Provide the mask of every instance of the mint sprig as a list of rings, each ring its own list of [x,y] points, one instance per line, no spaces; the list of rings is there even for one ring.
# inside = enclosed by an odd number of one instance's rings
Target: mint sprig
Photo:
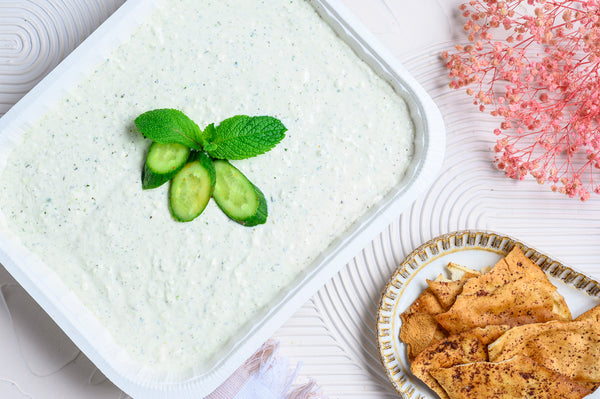
[[[178,143],[197,150],[203,150],[202,139],[202,132],[198,125],[194,122],[181,111],[174,109],[156,109],[142,114],[135,119],[135,124],[139,131],[147,138],[162,144]]]
[[[223,121],[216,127],[212,124],[205,129],[203,137],[205,141],[204,146],[205,151],[212,157],[217,159],[238,160],[253,157],[264,153],[270,150],[278,144],[285,136],[286,128],[280,120],[270,116],[256,116],[252,117],[244,115],[237,115]]]
[[[144,171],[151,174],[157,184],[144,186],[142,181],[143,188],[156,188],[171,179],[173,189],[173,183],[181,173],[191,173],[189,168],[196,158],[193,154],[205,156],[206,164],[195,165],[196,169],[201,168],[214,169],[213,161],[221,164],[223,189],[218,191],[226,193],[232,183],[236,190],[246,191],[241,197],[246,203],[231,202],[227,194],[215,199],[220,208],[233,220],[241,224],[249,226],[265,223],[268,214],[265,198],[261,191],[248,180],[242,173],[225,161],[230,160],[239,160],[257,156],[271,150],[285,137],[286,128],[279,119],[269,116],[255,116],[239,115],[226,119],[216,126],[212,122],[203,130],[181,111],[174,109],[157,109],[140,114],[135,120],[135,125],[144,136],[161,145],[154,152],[159,155],[153,157],[154,165],[150,165],[148,155]],[[205,187],[196,180],[188,182],[188,186],[181,186],[179,191],[186,191],[182,187],[190,190],[185,195],[195,196],[203,191],[207,196],[201,197],[208,200],[213,194],[212,190],[220,183],[218,175],[215,182]],[[181,195],[170,196],[171,209],[191,209],[200,203],[199,199],[194,197],[180,199]],[[182,150],[171,144],[180,144],[193,150],[187,159],[182,159],[176,170],[170,171],[173,154],[177,155]],[[239,213],[251,208],[257,205],[256,214],[243,215]],[[199,215],[199,213],[191,218],[175,219],[189,221]],[[189,184],[198,186],[189,189]],[[165,164],[169,166],[165,172]]]

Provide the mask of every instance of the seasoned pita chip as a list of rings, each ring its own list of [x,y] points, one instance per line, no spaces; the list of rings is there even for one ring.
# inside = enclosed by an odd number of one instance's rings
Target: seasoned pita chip
[[[483,326],[504,324],[512,326],[542,322],[562,318],[553,312],[554,303],[553,298],[555,287],[537,282],[515,281],[488,291],[483,288],[474,294],[467,295],[463,292],[448,311],[437,315],[436,319],[449,333],[453,334]]]
[[[518,399],[522,398],[541,399],[580,399],[592,392],[560,374],[545,367],[525,356],[519,355],[500,363],[478,362],[445,368],[432,369],[430,373],[444,389],[450,399],[480,399],[484,398],[505,399]]]
[[[447,334],[436,321],[433,315],[422,313],[414,313],[402,316],[402,324],[399,337],[407,346],[407,352],[409,360],[411,361],[426,348],[432,344],[446,337]]]
[[[519,275],[524,274],[528,275],[530,279],[546,281],[547,277],[541,268],[530,259],[523,254],[522,250],[518,246],[514,246],[512,250],[508,253],[504,259],[508,266],[508,269],[513,273]]]
[[[482,287],[490,289],[504,285],[509,282],[524,279],[528,281],[539,281],[545,283],[551,283],[546,275],[539,267],[523,254],[519,247],[515,246],[506,256],[496,263],[492,269],[488,272],[475,279],[471,279],[473,284],[467,284],[464,288],[464,293],[471,294],[478,292]]]
[[[444,311],[444,309],[430,289],[425,289],[410,306],[404,313],[425,313],[435,315],[440,313]]]
[[[490,361],[499,362],[513,357],[518,354],[527,356],[539,363],[580,383],[593,385],[600,382],[600,323],[592,316],[578,321],[564,322],[553,321],[541,324],[532,324],[515,327],[508,331],[488,347]]]
[[[444,390],[429,373],[430,369],[445,368],[460,364],[482,361],[488,361],[487,348],[487,344],[508,329],[508,326],[494,326],[490,328],[482,328],[450,336],[428,347],[417,356],[411,364],[411,370],[413,374],[427,385],[443,399],[447,399],[448,396]]]
[[[440,303],[445,310],[449,309],[454,303],[459,294],[461,293],[465,284],[472,276],[466,277],[465,275],[461,280],[453,281],[436,281],[426,280],[429,287]]]
[[[438,281],[426,280],[429,287],[445,310],[449,309],[455,301],[457,296],[459,295],[463,288],[463,287],[467,280],[449,281]]]
[[[519,247],[515,246],[504,259],[508,267],[513,276],[525,275],[527,279],[533,280],[541,282],[546,282],[550,284],[550,282],[547,276],[538,265],[525,256]],[[559,320],[571,320],[572,318],[570,311],[563,297],[556,291],[554,291],[553,298],[553,313],[557,314]]]
[[[478,277],[470,278],[464,285],[461,293],[449,310],[436,316],[436,320],[450,333],[453,334],[488,325],[506,324],[512,326],[556,320],[571,320],[571,316],[565,301],[540,268],[530,260],[516,246],[505,258],[501,259],[489,272]]]
[[[406,344],[408,357],[411,361],[423,350],[431,344],[441,339],[445,338],[447,334],[435,319],[434,315],[444,311],[440,303],[430,289],[425,289],[421,294],[401,316],[402,323],[399,336],[400,340]]]
[[[443,399],[449,398],[444,390],[429,373],[429,370],[443,367],[446,368],[455,365],[479,361],[488,361],[487,349],[487,345],[496,339],[510,327],[506,326],[489,326],[482,328],[477,328],[473,330],[459,334],[450,336],[443,340],[431,345],[421,352],[411,363],[411,370],[414,375],[420,379],[434,391]]]
[[[517,277],[521,274],[526,275],[525,279],[533,280],[542,283],[546,283],[551,285],[550,281],[547,276],[540,267],[524,255],[520,248],[515,246],[504,259],[509,269],[513,273],[512,275]],[[555,290],[553,293],[553,306],[552,310],[556,315],[558,320],[572,320],[572,315],[565,300],[559,292]]]
[[[469,278],[476,277],[481,275],[478,271],[462,266],[450,261],[446,267],[450,271],[451,279],[444,278],[442,275],[438,276],[435,280],[426,280],[429,287],[445,310],[449,309],[455,301],[457,296],[461,293],[464,285]]]

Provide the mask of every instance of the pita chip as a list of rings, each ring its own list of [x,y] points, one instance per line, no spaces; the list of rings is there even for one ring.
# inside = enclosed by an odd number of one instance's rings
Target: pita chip
[[[600,323],[594,318],[588,317],[580,320],[568,322],[560,322],[554,321],[541,324],[530,324],[513,328],[505,333],[488,347],[490,361],[499,362],[513,357],[518,354],[527,356],[546,367],[562,374],[585,386],[593,386],[600,381]]]
[[[421,351],[431,344],[444,338],[448,335],[439,324],[434,316],[444,311],[444,309],[430,289],[425,289],[421,294],[401,316],[402,323],[399,336],[400,340],[407,345],[408,358],[412,361]]]
[[[455,301],[457,296],[461,293],[464,285],[468,279],[482,275],[477,271],[452,262],[449,262],[446,267],[452,277],[450,279],[444,278],[440,275],[434,280],[426,280],[429,287],[440,303],[445,310],[449,309]]]
[[[436,315],[436,319],[445,330],[452,334],[470,330],[477,327],[505,324],[511,326],[533,323],[538,323],[554,320],[571,320],[571,315],[565,301],[541,269],[524,255],[517,246],[504,258],[499,261],[488,273],[468,279],[452,306],[446,312]]]
[[[430,374],[429,371],[433,369],[450,367],[455,365],[488,360],[487,349],[487,344],[495,339],[509,328],[506,326],[493,326],[490,328],[481,328],[455,335],[450,336],[424,349],[411,363],[411,371],[414,375],[425,383],[443,399],[449,399],[445,391]]]
[[[450,399],[479,399],[483,398],[510,399],[530,398],[535,399],[579,399],[591,393],[588,389],[572,381],[567,377],[545,367],[523,355],[518,355],[501,363],[477,362],[445,368],[432,369],[430,373],[444,389]]]

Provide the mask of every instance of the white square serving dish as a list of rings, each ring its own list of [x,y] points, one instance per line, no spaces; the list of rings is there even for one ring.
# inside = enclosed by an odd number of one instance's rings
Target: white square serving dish
[[[208,394],[224,381],[238,367],[299,307],[394,218],[425,192],[434,179],[442,163],[445,146],[445,129],[441,115],[430,97],[414,79],[337,0],[309,0],[322,18],[380,77],[389,83],[408,105],[415,130],[415,141],[413,157],[408,170],[402,181],[374,207],[356,221],[344,236],[337,238],[292,284],[281,291],[273,305],[263,311],[250,323],[245,325],[210,364],[197,368],[202,371],[183,378],[166,375],[161,380],[148,376],[115,342],[101,324],[50,268],[36,258],[11,237],[0,230],[0,261],[4,266],[106,376],[129,395],[142,398],[197,398]],[[37,119],[89,73],[115,48],[124,41],[151,12],[157,0],[129,0],[0,120],[0,172],[5,167],[9,154],[31,121]]]

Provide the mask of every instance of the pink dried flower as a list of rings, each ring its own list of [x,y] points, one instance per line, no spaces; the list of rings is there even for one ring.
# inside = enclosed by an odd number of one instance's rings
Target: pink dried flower
[[[442,54],[448,68],[451,88],[458,89],[469,86],[466,90],[481,111],[502,118],[501,126],[493,131],[499,138],[495,147],[497,167],[505,172],[508,177],[522,179],[529,174],[541,184],[550,183],[551,190],[586,201],[592,193],[600,194],[600,52],[600,0],[473,0],[459,7],[467,21],[463,27],[471,44],[456,46],[453,53],[446,52]]]

